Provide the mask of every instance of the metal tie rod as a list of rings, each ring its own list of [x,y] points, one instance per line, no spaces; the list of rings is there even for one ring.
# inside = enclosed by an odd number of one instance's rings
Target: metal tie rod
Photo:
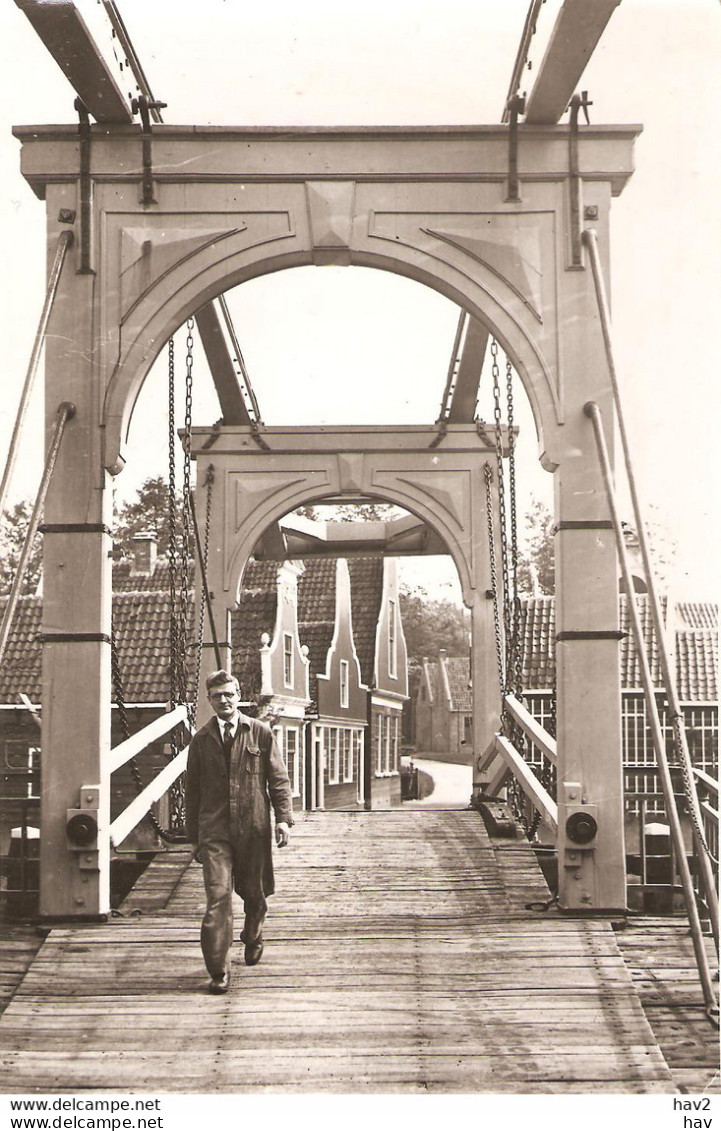
[[[55,465],[66,424],[75,414],[75,406],[69,402],[62,402],[59,407],[52,437],[47,451],[45,467],[19,559],[12,587],[6,605],[0,630],[0,665],[4,658],[12,622],[29,561],[33,543],[44,507],[47,492]]]
[[[613,391],[620,436],[636,526],[648,588],[648,595],[666,693],[671,717],[674,723],[674,732],[688,790],[694,836],[697,847],[699,866],[713,932],[717,947],[719,942],[719,906],[713,865],[707,846],[699,832],[702,827],[702,817],[693,775],[693,766],[688,748],[682,712],[676,685],[676,680],[665,641],[665,634],[661,609],[636,480],[631,458],[629,441],[624,419],[612,345],[609,309],[598,244],[598,237],[595,229],[585,229],[582,238],[589,254],[598,303],[601,326]]]
[[[0,519],[4,511],[6,497],[14,468],[18,446],[27,409],[31,394],[50,315],[53,307],[66,254],[73,241],[73,232],[68,228],[60,234],[57,250],[50,274],[45,300],[36,334],[9,448],[0,489]]]
[[[604,483],[611,514],[631,619],[632,628],[649,717],[664,799],[683,890],[696,959],[706,1005],[709,1012],[718,1008],[713,986],[684,840],[674,794],[668,759],[648,659],[646,652],[638,609],[633,593],[633,587],[623,531],[616,503],[612,471],[604,431],[601,411],[595,402],[588,402],[583,409],[593,424]]]

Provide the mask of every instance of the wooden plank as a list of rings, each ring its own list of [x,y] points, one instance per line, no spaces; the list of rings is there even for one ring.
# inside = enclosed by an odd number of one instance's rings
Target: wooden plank
[[[188,722],[187,706],[181,704],[152,722],[113,748],[109,753],[107,762],[110,773],[114,772],[135,756],[140,753],[149,745],[167,733],[176,726]]]
[[[553,800],[530,769],[525,761],[512,745],[504,736],[499,734],[495,740],[496,750],[504,760],[525,793],[546,820],[552,827],[557,828],[558,822],[558,806]]]
[[[122,92],[80,13],[71,0],[15,0],[16,4],[26,15],[33,27],[92,115],[100,123],[128,123],[134,121],[129,101]]]
[[[511,715],[531,741],[553,765],[557,766],[557,747],[556,740],[542,728],[538,722],[515,696],[510,694],[505,696],[504,701],[506,707]]]
[[[448,415],[448,423],[472,422],[475,416],[480,380],[489,337],[488,329],[474,317],[469,316],[466,333],[461,352],[455,384]]]
[[[508,853],[491,842],[477,813],[325,814],[299,820],[289,849],[277,855],[277,895],[266,924],[263,963],[245,968],[240,946],[234,947],[231,991],[225,998],[210,998],[198,940],[204,899],[201,867],[170,860],[165,868],[177,887],[156,883],[166,902],[157,913],[53,929],[0,1023],[0,1047],[12,1090],[79,1091],[171,1090],[176,1091],[454,1092],[673,1091],[673,1083],[608,923],[529,913],[508,891],[546,890],[531,848],[520,844]],[[694,1057],[677,1042],[679,1055],[692,1065]]]
[[[564,0],[552,32],[533,87],[526,101],[525,123],[537,125],[557,123],[565,111],[575,91],[588,62],[620,0]]]
[[[210,302],[198,310],[195,315],[196,322],[220,404],[223,420],[226,425],[249,425],[251,421],[243,396],[235,367],[222,328],[221,322],[214,302]]]
[[[109,830],[111,844],[116,847],[121,844],[149,810],[150,806],[162,796],[185,770],[187,764],[188,746],[169,762],[133,801],[112,823]]]

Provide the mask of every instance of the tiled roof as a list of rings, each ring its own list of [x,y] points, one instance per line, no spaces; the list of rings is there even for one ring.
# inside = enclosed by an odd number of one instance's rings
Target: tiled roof
[[[470,662],[468,657],[446,657],[446,669],[453,710],[468,712],[472,711],[472,692],[469,686],[470,680]]]
[[[329,558],[311,558],[304,562],[306,568],[298,583],[298,618],[300,643],[307,646],[310,663],[310,698],[317,703],[317,676],[319,672],[325,673],[327,654],[332,641],[335,622],[336,560]]]
[[[260,656],[261,638],[264,632],[273,637],[277,608],[277,579],[279,564],[275,562],[261,562],[249,561],[244,572],[238,606],[231,614],[232,670],[239,680],[244,698],[255,699],[261,692],[261,669]]]
[[[677,602],[676,607],[677,627],[680,629],[684,628],[701,629],[718,629],[718,606],[708,602]]]
[[[168,644],[170,605],[167,595],[157,592],[115,594],[113,598],[113,617],[125,702],[167,702],[170,695],[168,669],[169,648]],[[22,691],[34,702],[38,702],[41,695],[41,647],[40,640],[42,609],[41,598],[27,597],[20,600],[12,625],[4,660],[0,670],[0,703],[19,704],[19,695]]]
[[[113,589],[114,593],[127,592],[154,591],[169,591],[169,566],[166,558],[157,558],[152,574],[132,574],[132,562],[128,559],[113,563]],[[189,566],[189,575],[191,582],[194,577],[194,563],[191,559]],[[180,576],[177,567],[175,576]]]
[[[383,559],[382,555],[366,556],[353,556],[348,559],[351,587],[351,610],[353,637],[357,654],[361,667],[361,680],[369,687],[374,679],[376,639],[377,626],[381,611],[383,591]]]
[[[0,670],[0,702],[20,704],[19,693],[25,693],[32,702],[38,702],[41,694],[41,645],[39,639],[41,628],[42,602],[38,596],[20,597],[11,625],[4,658]],[[7,598],[0,599],[0,616],[4,614]]]
[[[718,643],[716,633],[706,628],[684,628],[676,632],[676,676],[679,699],[683,702],[715,701],[717,696]],[[532,598],[522,602],[522,684],[526,691],[552,688],[555,676],[554,642],[555,638],[554,597]],[[637,653],[632,637],[627,597],[620,595],[620,628],[626,635],[621,642],[621,684],[624,691],[642,687]],[[647,595],[638,595],[637,603],[653,681],[656,686],[662,686],[658,649]],[[708,604],[686,603],[678,617],[683,624],[704,624],[717,617],[716,606]]]

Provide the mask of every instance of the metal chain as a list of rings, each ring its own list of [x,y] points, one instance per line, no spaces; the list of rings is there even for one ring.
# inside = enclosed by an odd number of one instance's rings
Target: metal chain
[[[199,694],[206,609],[206,600],[205,587],[201,586],[200,598],[197,651],[193,701],[197,703]],[[206,491],[206,513],[202,557],[204,569],[207,574],[207,566],[209,554],[210,528],[212,501],[212,494],[214,479],[214,466],[210,464],[207,471],[205,483]]]
[[[714,855],[707,841],[706,835],[697,813],[695,787],[689,775],[687,761],[683,754],[683,743],[685,739],[685,724],[682,716],[676,715],[670,719],[677,760],[681,772],[687,812],[691,819],[695,832],[702,847],[709,859],[716,867],[720,862]]]
[[[507,649],[511,638],[510,607],[510,582],[508,568],[508,555],[504,552],[507,528],[504,471],[503,466],[502,421],[500,383],[500,372],[498,362],[498,343],[493,339],[491,343],[495,436],[498,498],[502,549],[501,558],[503,598],[503,622]]]
[[[176,704],[176,690],[179,684],[177,667],[178,645],[178,634],[176,580],[177,576],[177,536],[176,509],[175,460],[175,363],[174,340],[171,336],[168,343],[168,507],[168,549],[167,553],[168,563],[170,616],[169,640],[170,668],[169,673],[170,693],[169,697],[171,710]],[[175,742],[172,746],[175,755]]]
[[[498,594],[498,581],[496,561],[492,493],[491,487],[493,476],[490,464],[485,461],[484,470],[489,550],[490,569],[493,600],[494,626],[497,664],[498,668],[499,686],[501,700],[504,692],[504,679],[503,642],[501,630]]]
[[[188,702],[188,621],[190,610],[190,585],[189,566],[192,550],[191,483],[192,409],[193,375],[193,349],[194,345],[193,332],[195,321],[191,316],[187,322],[186,353],[185,407],[183,443],[183,494],[180,565],[180,591],[178,604],[179,614],[179,646],[178,655],[181,684],[178,689],[179,701],[188,705],[189,720],[194,723],[195,716],[195,705]]]
[[[131,733],[124,696],[124,691],[119,659],[119,652],[114,627],[111,631],[111,673],[114,689],[114,699],[117,707],[121,733],[124,740],[131,738]],[[162,827],[152,806],[146,815],[151,825],[159,837],[167,841],[177,839],[173,831]],[[144,787],[141,773],[135,757],[129,759],[128,764],[136,791],[138,795],[143,791]]]
[[[506,396],[508,416],[509,472],[509,487],[511,535],[510,562],[509,572],[512,584],[511,638],[508,657],[509,671],[508,686],[516,696],[520,696],[522,687],[521,620],[521,606],[518,588],[518,530],[515,451],[516,443],[514,424],[513,371],[510,360],[506,356]]]

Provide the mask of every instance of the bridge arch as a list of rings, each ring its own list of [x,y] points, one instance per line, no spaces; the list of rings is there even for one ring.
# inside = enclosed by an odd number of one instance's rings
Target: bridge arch
[[[151,284],[135,304],[121,329],[119,355],[109,377],[103,413],[105,432],[104,464],[115,475],[125,463],[122,454],[134,407],[146,376],[166,341],[196,310],[221,293],[251,279],[315,262],[311,248],[283,256],[262,255],[263,248],[209,261],[203,252],[189,258]],[[364,251],[351,254],[347,265],[381,270],[412,279],[462,307],[482,323],[503,347],[519,375],[529,399],[537,433],[541,461],[547,470],[553,470],[559,461],[553,438],[563,415],[548,362],[539,343],[535,321],[509,283],[494,272],[476,263],[473,275],[439,258],[432,261],[422,249],[392,245],[392,251],[382,254]]]

